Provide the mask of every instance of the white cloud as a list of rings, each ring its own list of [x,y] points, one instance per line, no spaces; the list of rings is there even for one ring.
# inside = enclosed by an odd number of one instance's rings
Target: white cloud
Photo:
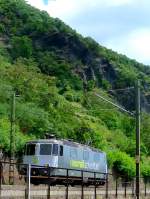
[[[33,6],[42,10],[45,10],[46,9],[46,5],[44,5],[43,0],[27,0],[27,3]]]
[[[99,8],[110,6],[120,6],[131,3],[136,0],[49,0],[49,4],[48,5],[44,5],[43,0],[27,0],[30,4],[42,10],[46,10],[51,16],[55,17],[59,17],[62,19],[68,18],[81,12],[87,9],[89,9],[93,7],[101,7]]]
[[[33,6],[42,10],[46,10],[51,16],[56,17],[61,17],[63,18],[66,14],[69,18],[69,15],[74,13],[74,14],[79,11],[80,6],[77,2],[79,1],[77,0],[78,1],[72,0],[50,0],[48,5],[44,5],[43,0],[27,0],[27,2]],[[82,0],[84,1],[86,0]]]
[[[145,62],[150,62],[150,29],[142,29],[138,31],[134,31],[129,39],[130,39],[129,42],[129,46],[131,49],[132,53],[136,55],[135,57],[139,57],[137,58],[142,61],[143,60],[145,60]]]
[[[134,2],[134,0],[106,0],[102,2],[105,4],[107,5],[105,6],[121,6],[130,4]]]
[[[138,29],[131,32],[127,35],[123,35],[118,38],[113,39],[112,41],[110,40],[107,41],[107,47],[112,48],[112,49],[124,54],[140,62],[144,62],[146,64],[150,64],[150,28],[145,28],[143,29]]]

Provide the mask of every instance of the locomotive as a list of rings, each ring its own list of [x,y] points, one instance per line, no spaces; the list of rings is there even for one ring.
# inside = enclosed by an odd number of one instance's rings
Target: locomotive
[[[83,183],[83,181],[86,185],[90,185],[95,183],[99,185],[104,185],[106,180],[107,172],[107,161],[105,153],[97,149],[81,144],[67,140],[58,140],[55,138],[51,139],[43,139],[31,141],[27,142],[25,146],[25,152],[23,158],[23,164],[28,164],[32,165],[31,170],[31,182],[34,184],[38,184],[42,182],[42,181],[46,182],[46,178],[47,180],[49,175],[50,177],[49,179],[51,184],[62,184],[66,183],[66,175],[69,183],[73,185]],[[22,168],[25,174],[28,169]],[[36,178],[33,177],[36,176]]]

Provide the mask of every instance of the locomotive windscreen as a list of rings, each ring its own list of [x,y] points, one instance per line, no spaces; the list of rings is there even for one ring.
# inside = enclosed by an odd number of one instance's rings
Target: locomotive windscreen
[[[26,147],[26,155],[35,155],[35,149],[36,145],[34,144],[27,144]]]
[[[52,147],[52,145],[50,144],[40,144],[40,155],[51,155]]]
[[[53,144],[53,149],[52,154],[57,156],[58,154],[58,144]]]

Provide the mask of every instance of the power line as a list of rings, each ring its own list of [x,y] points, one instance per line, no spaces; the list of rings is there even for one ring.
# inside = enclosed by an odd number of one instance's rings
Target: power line
[[[107,102],[111,104],[117,108],[133,116],[135,116],[135,114],[118,105],[107,99],[100,95],[96,93],[95,94],[96,96]]]
[[[120,91],[124,91],[134,89],[134,87],[126,87],[128,88],[117,89],[113,89],[109,90],[109,92]]]

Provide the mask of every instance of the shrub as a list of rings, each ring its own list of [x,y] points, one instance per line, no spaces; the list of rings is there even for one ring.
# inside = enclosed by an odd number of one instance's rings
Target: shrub
[[[116,171],[118,175],[119,174],[127,178],[131,178],[135,176],[135,163],[134,159],[130,157],[130,156],[125,153],[118,150],[112,150],[114,151],[109,151],[108,154],[108,158],[109,166]]]

